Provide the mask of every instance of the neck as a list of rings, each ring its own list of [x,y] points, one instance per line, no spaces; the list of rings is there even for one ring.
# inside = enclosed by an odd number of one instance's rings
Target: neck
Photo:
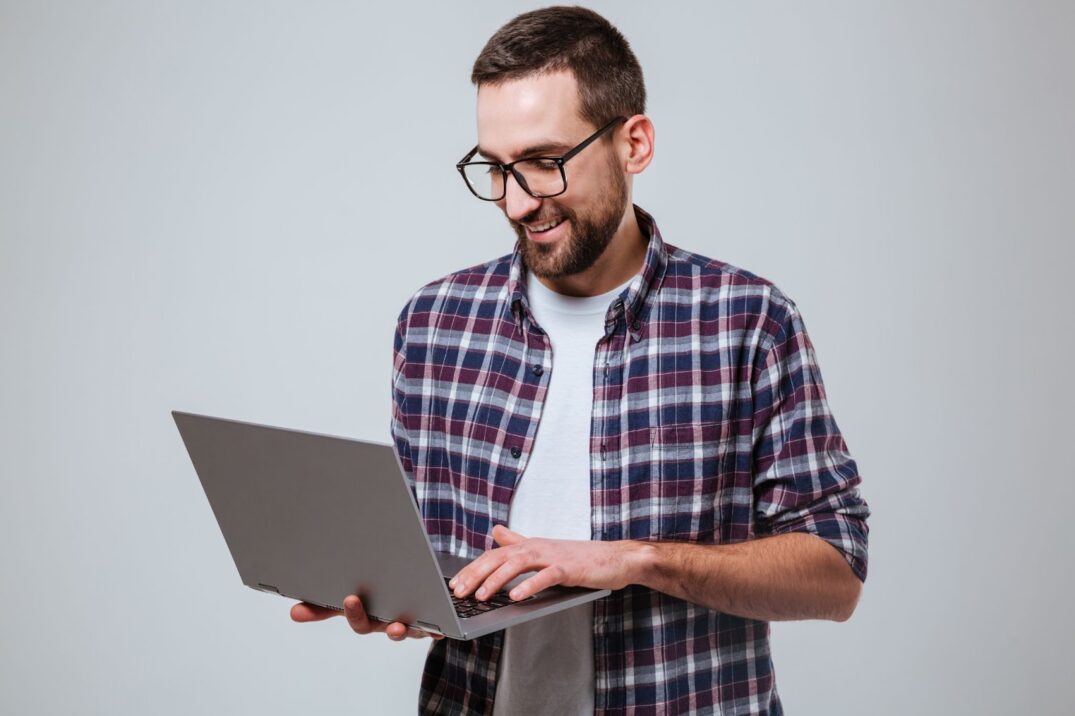
[[[574,275],[554,278],[537,277],[545,286],[554,291],[563,295],[582,297],[594,296],[605,293],[626,282],[640,270],[645,258],[648,242],[644,240],[632,203],[628,200],[628,207],[614,236],[606,249],[593,265],[585,271]]]

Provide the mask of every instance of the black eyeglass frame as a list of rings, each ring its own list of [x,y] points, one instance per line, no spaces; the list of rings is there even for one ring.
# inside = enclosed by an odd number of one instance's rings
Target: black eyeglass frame
[[[529,195],[535,198],[549,198],[561,195],[567,191],[567,180],[564,164],[579,153],[605,133],[620,122],[627,121],[628,117],[620,116],[615,118],[563,155],[559,156],[541,156],[525,157],[506,164],[492,161],[476,162],[470,161],[479,150],[477,145],[455,165],[468,189],[478,198],[485,201],[499,201],[506,196],[507,186],[506,175],[510,172],[515,178],[520,187]],[[563,189],[555,194],[536,194],[531,191],[522,175],[514,169],[515,164],[527,161],[554,161],[557,165],[561,175]],[[467,165],[474,166],[491,166],[498,167],[503,173],[505,177],[502,194],[495,198],[486,198],[477,193],[466,176],[465,169]]]

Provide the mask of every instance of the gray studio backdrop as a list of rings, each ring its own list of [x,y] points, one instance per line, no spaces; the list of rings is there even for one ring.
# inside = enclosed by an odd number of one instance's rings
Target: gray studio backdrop
[[[513,236],[496,208],[471,198],[452,165],[476,140],[469,66],[489,35],[514,14],[538,6],[519,2],[426,3],[0,2],[0,538],[0,713],[410,713],[427,644],[351,634],[342,620],[303,626],[288,621],[289,602],[242,587],[168,411],[180,409],[387,441],[391,335],[398,309],[419,284],[510,251]],[[736,264],[774,281],[800,305],[815,345],[833,410],[864,476],[864,493],[873,507],[870,574],[859,609],[849,623],[776,623],[772,637],[779,690],[790,714],[1066,713],[1074,698],[1072,589],[1072,302],[1066,285],[1075,234],[1075,12],[1071,3],[1013,2],[595,3],[630,39],[646,71],[657,158],[635,184],[635,201],[654,214],[668,242]]]

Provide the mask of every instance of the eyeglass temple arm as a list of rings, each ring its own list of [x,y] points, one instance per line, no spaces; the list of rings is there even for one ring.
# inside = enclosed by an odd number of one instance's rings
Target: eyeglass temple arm
[[[560,162],[561,166],[565,162],[580,152],[596,140],[612,127],[622,121],[627,121],[627,117],[620,116],[612,120],[602,128],[598,130],[587,139],[569,152],[560,158]]]
[[[475,147],[471,150],[456,164],[457,168],[462,168],[462,165],[470,161],[475,155],[478,152],[479,146],[475,144]]]

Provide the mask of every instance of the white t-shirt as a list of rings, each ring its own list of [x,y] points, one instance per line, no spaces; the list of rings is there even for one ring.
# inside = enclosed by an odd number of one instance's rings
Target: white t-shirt
[[[604,334],[604,318],[611,303],[628,284],[594,297],[568,297],[552,291],[531,274],[528,278],[528,298],[536,323],[548,334],[553,349],[550,381],[529,461],[515,491],[509,513],[508,527],[524,536],[580,540],[591,539],[590,443],[595,345]],[[594,686],[592,604],[586,604],[506,629],[494,704],[494,716],[513,714],[542,715],[593,714]]]

